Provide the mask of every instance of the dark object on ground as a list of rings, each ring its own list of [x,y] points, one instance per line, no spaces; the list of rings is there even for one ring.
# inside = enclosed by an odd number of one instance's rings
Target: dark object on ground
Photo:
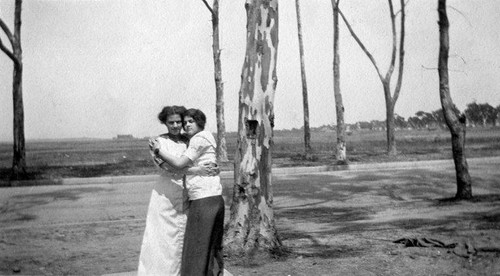
[[[394,241],[394,243],[401,243],[405,245],[407,247],[434,247],[451,248],[455,248],[458,244],[456,243],[447,244],[439,240],[431,238],[427,238],[423,237],[425,238],[402,238]]]
[[[393,241],[395,243],[401,243],[408,247],[439,247],[444,248],[453,249],[453,251],[449,251],[460,257],[469,258],[474,255],[476,255],[478,251],[489,252],[500,252],[500,249],[488,247],[484,248],[477,248],[470,239],[468,240],[456,243],[445,243],[439,240],[431,238],[427,238],[403,238]]]

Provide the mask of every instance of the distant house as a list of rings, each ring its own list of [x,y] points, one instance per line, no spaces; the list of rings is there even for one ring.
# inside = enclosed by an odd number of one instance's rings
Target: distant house
[[[386,128],[385,121],[373,120],[370,122],[371,126],[371,130],[384,131]]]
[[[324,125],[319,127],[316,129],[320,132],[330,132],[336,129],[336,126],[334,125]]]
[[[362,130],[368,130],[372,129],[372,124],[370,122],[364,121],[359,121],[356,123],[357,129]]]
[[[136,138],[132,137],[134,136],[130,134],[120,135],[121,134],[117,135],[114,139],[119,140],[132,140]]]

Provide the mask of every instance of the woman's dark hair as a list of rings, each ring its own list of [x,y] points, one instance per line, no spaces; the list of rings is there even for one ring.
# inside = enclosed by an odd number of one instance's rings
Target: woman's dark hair
[[[201,110],[197,109],[189,109],[184,112],[183,117],[189,116],[189,117],[193,118],[193,119],[197,125],[201,130],[204,130],[206,122],[206,117],[204,113]]]
[[[161,123],[166,124],[166,123],[168,116],[177,114],[180,115],[182,120],[183,120],[184,113],[186,112],[186,108],[183,106],[164,106],[162,110],[158,115],[158,118]]]

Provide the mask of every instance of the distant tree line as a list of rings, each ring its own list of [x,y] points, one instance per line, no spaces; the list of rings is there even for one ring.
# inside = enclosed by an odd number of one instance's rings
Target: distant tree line
[[[394,115],[394,120],[396,129],[445,129],[447,128],[442,108],[431,112],[421,111],[416,112],[414,116],[412,116],[407,119],[397,114]],[[478,103],[474,101],[474,102],[467,104],[466,108],[464,111],[467,121],[467,127],[473,127],[500,126],[500,105],[494,107],[488,103]],[[369,121],[360,121],[353,124],[347,124],[347,131],[358,130],[385,130],[386,122],[378,120],[373,120]],[[324,125],[317,127],[312,127],[310,131],[336,131],[336,125]],[[455,106],[454,111],[457,116],[461,113]],[[302,129],[294,128],[288,131],[302,131]],[[288,130],[281,130],[285,132]]]
[[[464,112],[467,122],[467,126],[472,127],[480,126],[484,127],[489,126],[500,126],[500,105],[494,107],[487,103],[483,103],[479,104],[475,101],[466,105]],[[402,116],[395,115],[396,127],[401,128],[424,129],[447,128],[442,108],[431,112],[419,111],[415,113],[415,116],[409,117],[406,121]],[[455,114],[459,115],[460,111],[455,106],[454,110]]]

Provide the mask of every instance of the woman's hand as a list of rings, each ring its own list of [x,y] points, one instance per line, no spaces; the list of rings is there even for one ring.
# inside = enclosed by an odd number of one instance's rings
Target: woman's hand
[[[150,138],[149,141],[149,145],[151,152],[152,150],[154,154],[157,155],[159,151],[161,146],[157,139],[155,138]]]
[[[215,176],[219,174],[220,174],[220,170],[216,163],[208,163],[206,164],[202,164],[198,166],[194,167],[191,167],[189,170],[190,173],[188,174],[192,174],[202,176]]]
[[[218,163],[209,163],[201,165],[202,170],[205,172],[207,176],[215,176],[220,174],[220,169],[217,164]]]

